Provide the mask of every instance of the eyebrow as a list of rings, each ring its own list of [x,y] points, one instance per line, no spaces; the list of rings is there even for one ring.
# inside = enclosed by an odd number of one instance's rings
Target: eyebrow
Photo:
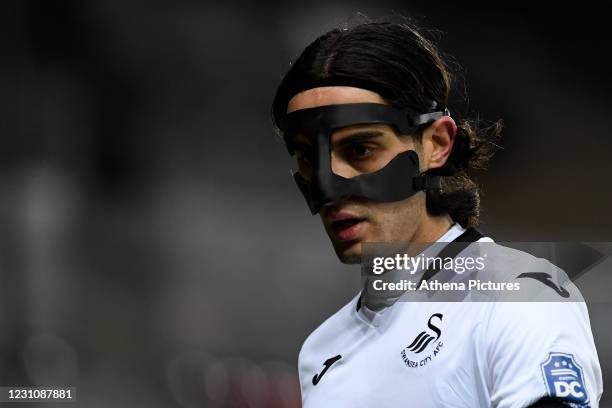
[[[351,133],[350,136],[344,137],[337,142],[332,145],[339,148],[357,142],[361,142],[371,140],[383,136],[385,132],[374,130],[364,130],[362,131],[356,131]]]

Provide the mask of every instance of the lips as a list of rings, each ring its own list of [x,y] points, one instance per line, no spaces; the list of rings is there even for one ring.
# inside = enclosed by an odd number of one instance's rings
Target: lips
[[[340,213],[332,214],[329,218],[331,228],[334,233],[340,240],[347,241],[359,238],[365,223],[365,219],[349,213],[341,212]]]

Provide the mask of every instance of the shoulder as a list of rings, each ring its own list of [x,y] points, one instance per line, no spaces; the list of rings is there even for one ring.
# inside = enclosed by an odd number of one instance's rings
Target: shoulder
[[[518,341],[521,336],[525,342],[531,341],[546,344],[555,344],[572,337],[581,338],[591,344],[592,337],[587,307],[578,289],[563,270],[546,259],[537,257],[527,252],[495,243],[482,243],[477,250],[486,257],[484,270],[477,276],[482,281],[505,282],[516,284],[515,290],[499,290],[489,297],[494,301],[487,324],[487,332]]]
[[[527,252],[494,243],[478,243],[472,249],[479,255],[486,255],[485,269],[475,276],[482,281],[519,283],[521,288],[515,291],[481,292],[482,300],[492,301],[482,322],[483,328],[482,346],[490,376],[493,406],[510,407],[526,406],[540,398],[548,395],[572,402],[597,406],[602,390],[602,379],[601,370],[591,328],[587,306],[578,289],[563,270],[546,259],[537,257]],[[563,367],[574,367],[573,371]]]

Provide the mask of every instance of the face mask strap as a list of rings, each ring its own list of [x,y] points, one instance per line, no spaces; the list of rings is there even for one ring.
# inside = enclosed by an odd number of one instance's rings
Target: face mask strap
[[[420,127],[445,115],[450,115],[448,109],[420,114],[408,108],[398,109],[388,105],[373,103],[357,103],[353,104],[344,104],[328,105],[294,111],[284,116],[279,123],[279,127],[283,133],[289,154],[293,155],[295,150],[291,142],[290,136],[297,133],[302,133],[309,138],[324,129],[332,133],[336,129],[348,126],[362,124],[374,124],[378,123],[394,125],[401,134],[414,134]]]

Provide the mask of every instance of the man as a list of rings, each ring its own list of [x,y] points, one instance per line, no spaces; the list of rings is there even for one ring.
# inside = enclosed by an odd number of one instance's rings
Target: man
[[[452,76],[435,46],[410,24],[380,21],[329,31],[310,44],[293,64],[279,86],[273,104],[273,118],[299,168],[294,177],[313,214],[319,213],[339,259],[346,264],[363,262],[366,243],[446,243],[437,255],[452,259],[474,245],[494,242],[475,229],[479,211],[478,188],[468,173],[485,165],[501,129],[499,124],[481,130],[473,120],[454,121],[447,108]],[[584,303],[549,301],[537,303],[499,302],[436,302],[398,301],[397,297],[372,295],[371,285],[367,285],[349,303],[319,326],[303,344],[298,361],[303,407],[339,407],[454,406],[459,407],[598,406],[602,386],[601,373]],[[489,259],[496,259],[495,276],[505,261],[519,259],[513,266],[511,279],[529,281],[525,286],[538,293],[554,287],[545,296],[571,293],[571,299],[580,298],[574,286],[558,279],[560,272],[539,260],[524,253],[493,250]],[[415,276],[428,282],[439,270],[422,267]],[[532,274],[516,276],[519,269]]]

